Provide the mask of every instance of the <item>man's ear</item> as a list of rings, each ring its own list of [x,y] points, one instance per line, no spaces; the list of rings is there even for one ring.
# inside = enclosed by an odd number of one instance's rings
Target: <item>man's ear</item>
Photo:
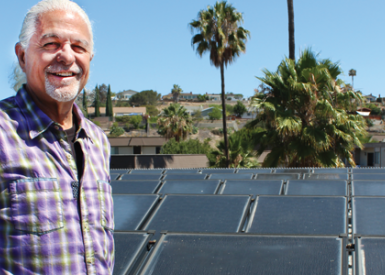
[[[25,71],[25,51],[22,47],[19,41],[15,46],[15,52],[18,58],[18,61],[20,66],[23,71]]]

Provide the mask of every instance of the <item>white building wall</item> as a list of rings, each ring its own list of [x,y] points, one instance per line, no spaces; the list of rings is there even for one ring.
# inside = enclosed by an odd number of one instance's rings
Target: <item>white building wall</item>
[[[156,147],[142,147],[142,154],[156,154]]]

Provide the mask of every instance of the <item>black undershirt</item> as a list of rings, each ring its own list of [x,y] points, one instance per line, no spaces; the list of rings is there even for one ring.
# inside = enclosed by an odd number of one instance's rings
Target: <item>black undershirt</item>
[[[76,132],[78,127],[76,122],[75,115],[72,128],[65,130],[67,137],[68,143],[70,144],[73,157],[75,158],[77,167],[78,175],[79,182],[83,174],[84,165],[83,160],[83,152],[82,152],[80,144],[77,142],[75,143]]]

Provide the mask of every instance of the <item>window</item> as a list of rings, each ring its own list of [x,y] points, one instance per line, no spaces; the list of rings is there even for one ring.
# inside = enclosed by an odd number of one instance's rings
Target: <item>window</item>
[[[380,164],[380,152],[375,152],[375,157],[374,155],[375,163],[376,164]]]

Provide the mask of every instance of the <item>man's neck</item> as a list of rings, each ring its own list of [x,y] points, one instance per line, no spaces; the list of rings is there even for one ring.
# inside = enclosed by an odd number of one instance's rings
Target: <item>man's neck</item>
[[[73,125],[73,114],[72,112],[73,108],[74,100],[67,102],[60,102],[53,100],[44,100],[38,97],[29,89],[26,84],[24,87],[35,103],[43,112],[55,122],[61,125],[64,130],[70,129]]]

